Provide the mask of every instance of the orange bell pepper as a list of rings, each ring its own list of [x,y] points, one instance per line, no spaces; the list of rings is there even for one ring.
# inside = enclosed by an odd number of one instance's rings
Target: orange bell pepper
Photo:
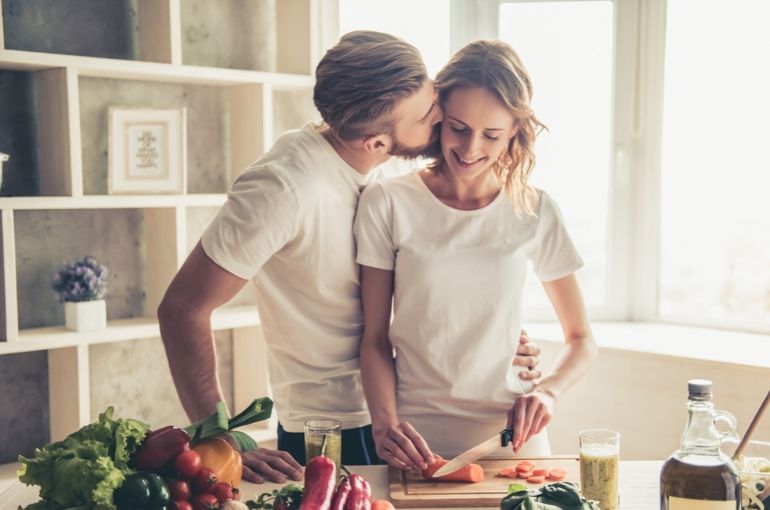
[[[230,483],[234,489],[239,487],[243,471],[242,460],[240,453],[230,446],[228,442],[220,438],[214,438],[202,441],[193,446],[192,450],[196,451],[201,457],[201,467],[211,469],[214,473],[218,482],[223,482]]]

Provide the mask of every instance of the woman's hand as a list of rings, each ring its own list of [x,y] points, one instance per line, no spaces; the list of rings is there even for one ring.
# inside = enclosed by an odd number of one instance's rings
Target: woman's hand
[[[396,424],[379,426],[372,424],[372,431],[378,456],[390,465],[400,469],[407,470],[421,471],[434,461],[433,455],[425,440],[410,423],[404,421]]]
[[[517,346],[517,351],[513,363],[514,366],[520,366],[527,367],[529,370],[519,372],[520,379],[527,381],[533,381],[540,378],[542,373],[536,368],[540,361],[539,357],[541,352],[540,346],[530,341],[526,331],[522,329],[520,333],[519,342]]]
[[[508,412],[508,427],[513,428],[513,449],[516,454],[530,438],[545,428],[551,420],[553,413],[554,398],[544,391],[536,389],[530,393],[518,397]]]

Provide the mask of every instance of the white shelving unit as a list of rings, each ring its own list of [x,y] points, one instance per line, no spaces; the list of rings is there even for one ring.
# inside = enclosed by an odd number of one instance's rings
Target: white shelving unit
[[[54,442],[91,421],[89,367],[89,345],[160,337],[155,311],[167,286],[187,255],[191,240],[187,238],[187,220],[190,208],[217,208],[227,199],[222,193],[171,195],[112,196],[84,194],[83,137],[80,114],[80,85],[82,77],[220,87],[227,99],[229,175],[235,176],[274,142],[275,91],[312,92],[312,69],[318,46],[317,20],[322,0],[280,0],[276,5],[278,72],[231,69],[183,65],[180,0],[137,0],[139,61],[25,51],[6,49],[0,0],[0,70],[34,73],[37,127],[39,196],[0,197],[0,297],[0,355],[37,351],[47,351],[49,384],[50,438]],[[142,289],[146,295],[141,316],[109,321],[106,331],[91,333],[71,332],[59,326],[19,329],[19,289],[17,285],[17,241],[26,234],[15,230],[17,211],[112,210],[116,209],[142,210],[144,221],[143,243],[147,253]],[[255,307],[237,306],[218,309],[213,318],[213,330],[233,330],[233,386],[235,408],[241,408],[258,396],[269,395],[264,348]],[[275,419],[249,430],[259,441],[274,437]]]

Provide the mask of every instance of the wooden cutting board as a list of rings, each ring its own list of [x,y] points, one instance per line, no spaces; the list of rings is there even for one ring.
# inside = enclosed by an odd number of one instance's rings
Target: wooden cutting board
[[[480,459],[475,462],[483,467],[485,476],[483,481],[476,483],[438,482],[424,480],[419,473],[403,471],[389,466],[389,482],[390,498],[396,508],[494,507],[498,507],[502,498],[507,494],[508,486],[512,483],[520,483],[528,487],[535,488],[544,484],[531,484],[525,481],[496,476],[502,468],[511,467],[524,460],[532,462],[538,467],[552,468],[557,467],[565,469],[567,473],[565,481],[579,483],[579,460],[577,456],[553,456],[537,458],[508,458]],[[544,483],[550,483],[547,479]]]

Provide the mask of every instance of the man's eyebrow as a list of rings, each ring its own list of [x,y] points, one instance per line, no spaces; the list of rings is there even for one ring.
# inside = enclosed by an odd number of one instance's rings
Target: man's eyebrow
[[[451,116],[446,117],[448,118],[467,127],[468,127],[468,124],[455,117]],[[503,128],[485,128],[484,131],[502,131],[505,129]]]
[[[421,118],[419,119],[418,123],[420,123],[427,119],[436,106],[436,102],[434,101],[431,106],[427,113]]]

